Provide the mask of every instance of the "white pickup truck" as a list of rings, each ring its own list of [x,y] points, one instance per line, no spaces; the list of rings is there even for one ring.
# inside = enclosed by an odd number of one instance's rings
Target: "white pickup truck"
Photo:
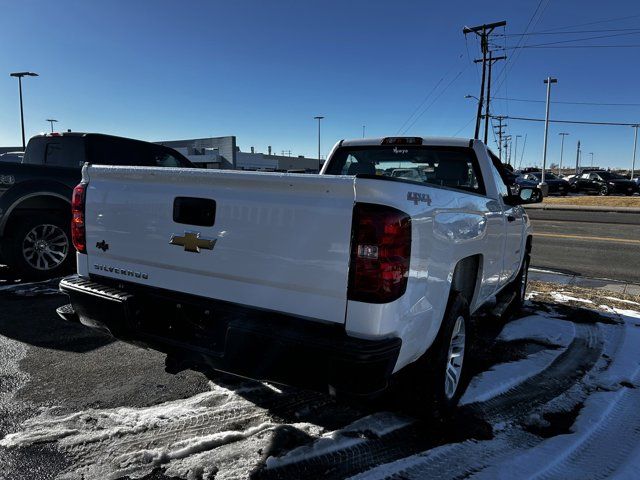
[[[211,368],[253,378],[319,389],[335,394],[372,395],[385,390],[394,374],[408,368],[415,372],[415,393],[435,402],[436,407],[453,408],[464,390],[465,352],[472,341],[471,315],[485,305],[519,304],[524,297],[532,235],[529,220],[521,204],[541,201],[540,190],[523,187],[517,196],[511,194],[482,142],[470,139],[389,137],[338,142],[319,175],[84,165],[82,183],[75,188],[72,204],[72,238],[77,251],[78,274],[61,280],[60,289],[70,296],[70,304],[57,311],[62,317],[108,332],[118,338],[167,352],[167,369]],[[411,170],[413,175],[393,176],[392,172]]]

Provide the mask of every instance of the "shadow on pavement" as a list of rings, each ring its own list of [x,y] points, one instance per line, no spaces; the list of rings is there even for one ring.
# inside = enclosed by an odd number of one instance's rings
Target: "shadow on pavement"
[[[0,335],[37,347],[76,352],[87,352],[111,343],[115,340],[78,324],[71,324],[60,319],[56,313],[56,308],[68,303],[67,297],[56,290],[60,279],[53,279],[42,282],[30,283],[17,282],[12,280],[5,282],[0,282]],[[6,277],[5,272],[0,270],[0,278]]]

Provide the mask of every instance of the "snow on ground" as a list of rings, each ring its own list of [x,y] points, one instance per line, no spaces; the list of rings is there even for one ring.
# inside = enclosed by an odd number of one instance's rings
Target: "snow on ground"
[[[46,408],[23,424],[20,430],[0,439],[0,449],[42,444],[53,445],[68,456],[73,464],[57,478],[64,480],[88,480],[144,477],[158,468],[167,476],[186,479],[244,479],[261,468],[268,472],[333,453],[350,452],[343,460],[367,458],[367,442],[416,423],[412,418],[393,412],[357,413],[339,428],[329,428],[306,413],[311,409],[339,408],[320,396],[311,401],[300,400],[304,394],[250,381],[239,388],[228,388],[224,384],[211,382],[210,390],[191,397],[142,408],[124,407],[86,410],[67,415],[58,415],[55,407]],[[489,440],[467,440],[443,445],[399,458],[377,465],[372,457],[368,468],[354,477],[363,480],[383,479],[395,474],[398,478],[425,478],[428,472],[442,478],[453,478],[459,475],[483,478],[584,478],[587,472],[605,476],[615,473],[621,478],[637,478],[640,461],[640,387],[640,366],[638,347],[640,340],[640,312],[603,306],[604,314],[616,318],[621,324],[596,325],[594,330],[604,332],[605,355],[568,390],[541,405],[530,402],[530,411],[517,411],[508,419],[484,418],[492,425],[494,437]],[[497,339],[501,342],[531,342],[541,346],[523,359],[495,365],[472,380],[461,404],[472,407],[489,403],[550,368],[578,341],[589,343],[594,339],[578,337],[577,328],[584,333],[586,327],[547,313],[538,312],[507,324]],[[557,409],[569,411],[576,405],[578,409],[575,421],[568,431],[545,438],[527,429],[537,418],[542,426],[548,423],[546,414]],[[277,405],[291,403],[291,414],[284,420],[272,412],[268,406],[250,401],[250,391],[261,389],[276,400]],[[291,429],[307,439],[282,450],[270,450],[277,432],[284,428]],[[23,352],[11,352],[13,360],[0,364],[0,375],[12,375]],[[588,300],[564,294],[552,295],[556,302],[580,302],[598,308]],[[539,392],[524,392],[533,398]]]
[[[574,323],[543,315],[532,315],[517,320],[506,325],[498,338],[500,341],[533,340],[562,348],[552,349],[544,349],[521,360],[497,365],[473,378],[460,402],[462,405],[485,401],[507,391],[516,385],[544,370],[560,355],[573,339],[575,335]]]

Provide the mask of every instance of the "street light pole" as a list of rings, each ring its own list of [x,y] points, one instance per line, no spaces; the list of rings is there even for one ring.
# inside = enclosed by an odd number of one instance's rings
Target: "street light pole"
[[[362,128],[362,137],[365,138],[365,127],[367,126],[363,125]]]
[[[50,122],[51,128],[51,133],[53,133],[53,123],[56,122],[57,124],[58,120],[54,119],[46,119],[47,122]]]
[[[565,133],[563,132],[558,134],[561,136],[561,150],[559,167],[558,174],[561,175],[562,166],[563,158],[563,148],[564,140],[565,136],[569,135],[569,133]]]
[[[637,144],[638,128],[640,125],[637,124],[633,126],[634,130],[634,142],[633,155],[631,171],[630,176],[630,180],[633,180],[635,167],[636,155]]]
[[[318,120],[318,168],[320,173],[321,167],[321,157],[320,159],[321,153],[321,120],[325,118],[324,116],[315,116],[314,119]]]
[[[546,107],[545,124],[544,141],[543,154],[543,163],[541,177],[541,181],[539,186],[542,191],[543,196],[547,196],[548,192],[548,186],[545,181],[546,160],[547,150],[548,137],[549,115],[550,103],[551,83],[557,83],[557,79],[553,78],[549,76],[544,81],[545,84],[547,84]]]
[[[593,167],[593,162],[594,164],[593,158],[594,160],[594,154],[593,152],[589,152],[589,154],[591,157],[591,162],[590,166]]]
[[[10,76],[18,78],[19,82],[19,88],[20,108],[21,120],[22,142],[23,152],[26,148],[25,143],[25,136],[24,121],[23,106],[22,87],[21,83],[22,77],[27,76],[38,76],[38,73],[28,72],[15,72],[10,74]]]

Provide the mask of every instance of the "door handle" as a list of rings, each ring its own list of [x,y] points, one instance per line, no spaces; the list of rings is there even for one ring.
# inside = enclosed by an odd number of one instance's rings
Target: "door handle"
[[[509,215],[508,214],[507,219],[510,222],[514,222],[516,219],[516,217],[512,215]]]

